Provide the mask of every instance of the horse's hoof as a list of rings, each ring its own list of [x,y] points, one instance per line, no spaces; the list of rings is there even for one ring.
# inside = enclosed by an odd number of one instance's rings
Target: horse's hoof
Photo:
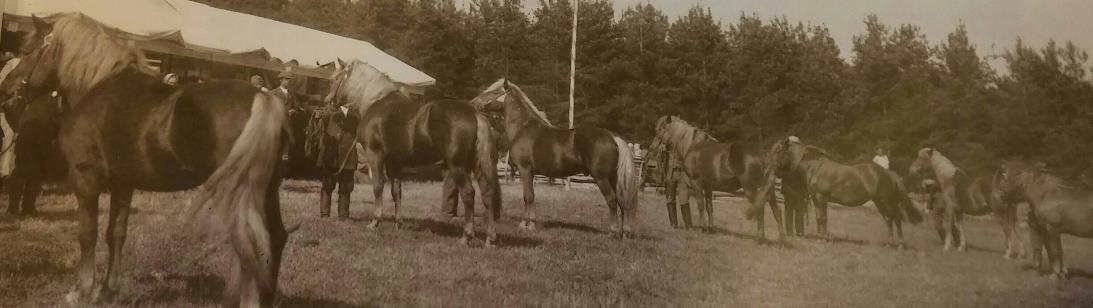
[[[369,229],[373,229],[373,230],[377,228],[379,224],[378,220],[374,220],[368,224],[367,227]]]

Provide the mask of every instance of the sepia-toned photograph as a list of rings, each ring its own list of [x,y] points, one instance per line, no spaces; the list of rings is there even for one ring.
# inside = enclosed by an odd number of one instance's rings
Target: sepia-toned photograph
[[[0,307],[1093,307],[1093,14],[1093,1],[948,0],[0,0]]]

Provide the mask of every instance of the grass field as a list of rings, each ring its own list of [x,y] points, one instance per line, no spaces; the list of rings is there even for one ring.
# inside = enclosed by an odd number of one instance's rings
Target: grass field
[[[669,229],[661,196],[648,192],[643,195],[637,240],[616,240],[605,233],[608,212],[598,191],[591,189],[562,190],[561,186],[538,185],[537,202],[546,227],[533,233],[517,231],[515,218],[524,212],[518,184],[504,184],[505,217],[502,222],[500,248],[488,249],[458,245],[459,222],[438,219],[440,187],[438,183],[409,183],[405,185],[404,228],[395,230],[390,222],[375,231],[364,227],[371,212],[371,188],[360,184],[353,196],[351,221],[317,217],[318,182],[288,181],[282,193],[286,222],[302,224],[287,243],[280,285],[286,307],[423,306],[583,306],[848,307],[1093,306],[1093,241],[1064,236],[1064,255],[1074,277],[1067,281],[1054,281],[1026,267],[1027,262],[1002,259],[1002,235],[993,220],[967,219],[970,250],[964,253],[942,252],[936,234],[924,224],[906,229],[910,249],[902,251],[883,246],[887,233],[875,209],[832,207],[830,227],[838,240],[794,239],[788,247],[757,244],[752,231],[755,225],[743,219],[743,201],[724,197],[715,204],[717,231],[710,233]],[[121,292],[104,306],[216,306],[224,289],[225,249],[202,260],[197,255],[203,244],[185,235],[189,229],[180,221],[188,193],[138,193],[133,203],[138,212],[131,217]],[[74,197],[55,192],[42,198],[41,215],[25,219],[0,218],[0,307],[56,306],[75,280],[73,271],[78,249],[75,237]],[[105,242],[99,241],[100,265],[105,259]],[[774,223],[768,223],[767,237],[776,238]]]

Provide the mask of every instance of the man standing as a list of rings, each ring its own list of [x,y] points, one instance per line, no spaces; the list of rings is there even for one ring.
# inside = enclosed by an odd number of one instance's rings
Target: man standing
[[[320,203],[320,217],[329,217],[333,190],[338,188],[338,219],[346,219],[349,215],[350,196],[354,186],[354,172],[357,167],[358,161],[355,131],[359,121],[358,117],[345,106],[341,106],[327,116],[326,130],[320,143],[319,150],[318,165],[322,171],[322,183]]]
[[[290,71],[283,71],[278,76],[279,82],[279,86],[275,89],[269,92],[282,100],[290,114],[295,112],[298,106],[295,98],[295,94],[290,92],[288,88],[289,84],[293,77]]]

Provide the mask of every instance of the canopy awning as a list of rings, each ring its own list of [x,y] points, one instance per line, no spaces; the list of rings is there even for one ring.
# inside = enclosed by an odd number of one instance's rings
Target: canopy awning
[[[159,45],[149,49],[157,51],[212,60],[216,60],[216,50],[222,51],[226,54],[245,54],[264,49],[270,55],[288,61],[293,59],[302,64],[329,63],[339,58],[345,60],[358,59],[374,67],[385,74],[393,81],[416,91],[424,87],[435,84],[435,79],[377,48],[370,43],[246,14],[223,10],[186,0],[3,0],[3,12],[17,16],[44,15],[69,12],[79,12],[122,31],[142,36],[177,42],[177,46]],[[256,63],[233,63],[250,66]],[[243,61],[237,59],[223,62]]]

